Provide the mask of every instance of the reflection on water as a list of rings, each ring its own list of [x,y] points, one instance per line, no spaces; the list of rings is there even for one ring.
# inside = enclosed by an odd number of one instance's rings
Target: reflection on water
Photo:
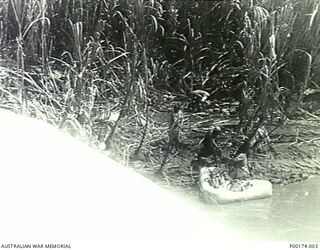
[[[199,207],[207,212],[241,234],[247,239],[262,240],[304,241],[320,241],[320,177],[307,180],[301,183],[297,183],[284,186],[278,185],[273,185],[273,195],[271,198],[223,205],[210,205],[196,202]],[[188,196],[193,200],[198,200],[198,195],[193,193]]]

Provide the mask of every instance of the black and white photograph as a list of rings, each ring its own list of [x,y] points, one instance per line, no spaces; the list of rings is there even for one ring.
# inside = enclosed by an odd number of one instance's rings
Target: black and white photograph
[[[199,250],[232,249],[320,249],[320,0],[63,0],[0,0],[0,249],[147,250],[195,249]]]

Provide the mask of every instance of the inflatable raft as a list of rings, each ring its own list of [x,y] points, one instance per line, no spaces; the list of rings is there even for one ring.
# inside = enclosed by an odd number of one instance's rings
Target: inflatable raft
[[[272,185],[269,181],[263,180],[248,180],[244,181],[236,180],[227,180],[217,185],[212,184],[211,168],[202,168],[200,174],[199,186],[200,190],[200,194],[203,199],[207,202],[213,204],[221,204],[251,200],[258,199],[266,198],[272,196]],[[239,187],[232,187],[236,185]]]

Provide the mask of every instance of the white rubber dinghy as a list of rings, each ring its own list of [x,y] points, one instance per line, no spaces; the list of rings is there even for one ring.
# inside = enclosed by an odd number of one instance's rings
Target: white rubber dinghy
[[[223,186],[216,188],[210,185],[210,168],[202,168],[200,172],[200,178],[199,182],[200,194],[203,199],[208,203],[215,204],[221,204],[237,202],[252,200],[258,199],[267,198],[272,196],[272,186],[271,182],[264,180],[248,180],[249,184],[249,188],[242,191],[233,191],[229,190],[226,186]]]

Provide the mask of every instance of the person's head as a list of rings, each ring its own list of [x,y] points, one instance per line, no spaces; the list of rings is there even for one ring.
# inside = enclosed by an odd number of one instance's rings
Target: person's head
[[[236,159],[234,159],[237,166],[243,167],[247,166],[247,155],[244,153],[240,153],[239,155],[234,158]]]

